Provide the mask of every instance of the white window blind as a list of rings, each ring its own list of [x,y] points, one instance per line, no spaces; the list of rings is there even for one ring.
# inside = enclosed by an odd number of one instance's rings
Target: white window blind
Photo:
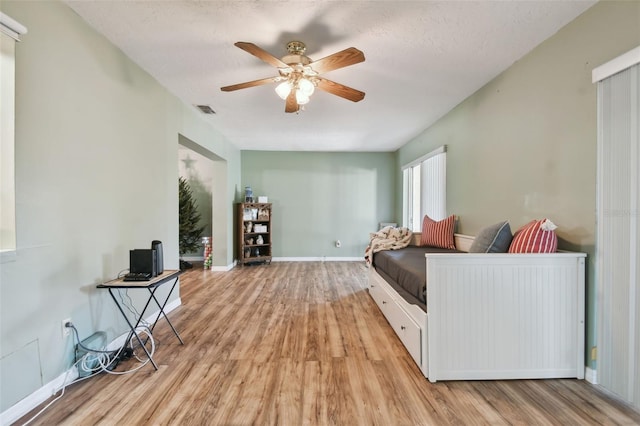
[[[443,220],[446,216],[446,146],[443,146],[403,166],[403,225],[417,232],[421,230],[423,217],[427,215],[434,220]]]
[[[20,35],[26,33],[26,28],[3,13],[0,13],[0,252],[3,262],[9,253],[14,253],[16,249],[15,189],[15,144],[14,140],[15,120],[15,47]]]
[[[602,386],[625,399],[635,407],[640,409],[640,261],[640,151],[640,64],[640,48],[637,48],[594,70],[594,81],[598,81],[598,187],[597,244],[596,248],[598,292],[598,361],[597,380]]]
[[[0,12],[0,32],[5,34],[17,41],[20,41],[20,35],[27,33],[27,28],[4,13]]]
[[[421,216],[427,215],[432,219],[438,221],[446,218],[446,152],[442,152],[423,161],[420,168],[421,172]]]

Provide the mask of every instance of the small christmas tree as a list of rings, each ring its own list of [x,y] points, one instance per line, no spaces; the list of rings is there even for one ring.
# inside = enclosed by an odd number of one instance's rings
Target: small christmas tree
[[[191,189],[185,178],[181,177],[179,179],[179,252],[181,257],[187,253],[196,251],[201,246],[201,236],[205,227],[198,227],[201,216],[197,210],[197,206],[192,194]],[[188,262],[181,260],[180,265],[181,269],[187,269],[193,266]]]

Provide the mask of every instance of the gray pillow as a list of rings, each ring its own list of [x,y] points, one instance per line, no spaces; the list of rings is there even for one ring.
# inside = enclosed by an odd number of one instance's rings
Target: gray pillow
[[[487,227],[481,230],[472,243],[469,250],[470,253],[507,253],[512,239],[512,235],[508,221],[504,221]]]

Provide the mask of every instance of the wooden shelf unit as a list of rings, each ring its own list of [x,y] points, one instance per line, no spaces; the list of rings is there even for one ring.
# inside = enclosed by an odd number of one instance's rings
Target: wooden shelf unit
[[[272,226],[272,203],[238,203],[236,207],[237,211],[238,258],[238,263],[242,265],[250,263],[271,262],[272,258],[272,242],[271,238]]]

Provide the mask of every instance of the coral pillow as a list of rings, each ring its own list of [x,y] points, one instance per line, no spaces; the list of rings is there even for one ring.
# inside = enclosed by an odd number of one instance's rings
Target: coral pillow
[[[423,220],[420,244],[422,246],[428,246],[456,250],[454,239],[455,216],[453,214],[447,218],[437,222],[425,215]]]
[[[548,219],[534,220],[518,230],[515,234],[509,248],[509,253],[553,253],[557,251],[557,236],[555,232],[556,226]]]

